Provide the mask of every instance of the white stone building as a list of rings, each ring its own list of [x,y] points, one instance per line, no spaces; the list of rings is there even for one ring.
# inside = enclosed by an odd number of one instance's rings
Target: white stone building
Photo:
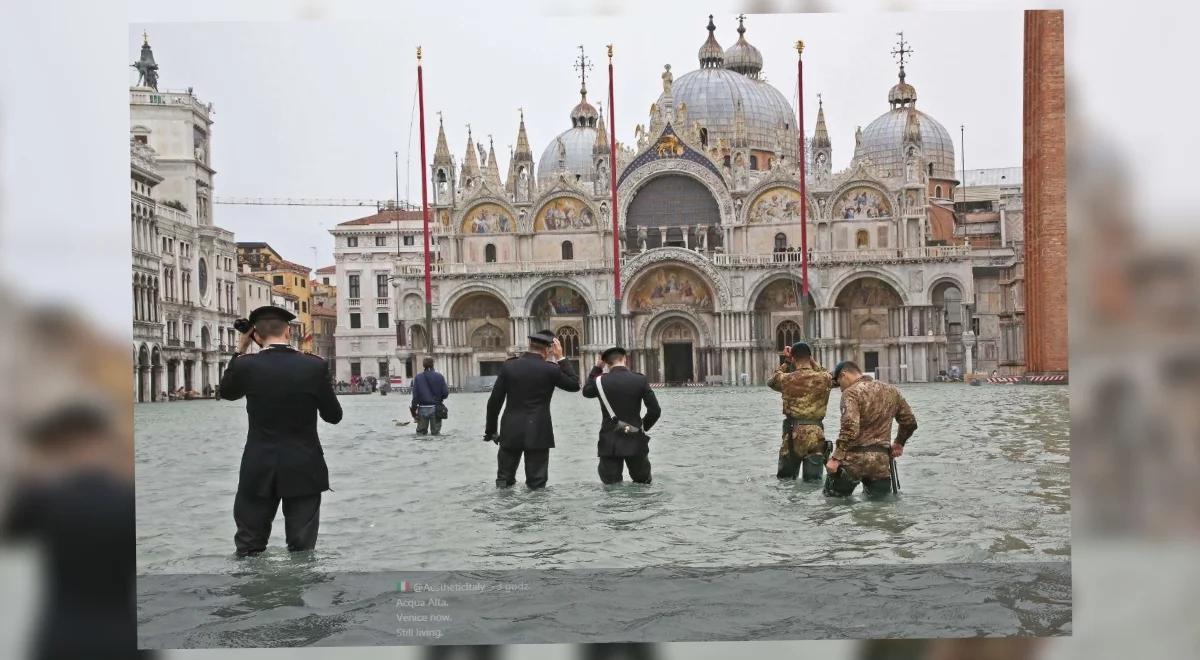
[[[211,211],[214,170],[210,167],[212,107],[199,101],[190,90],[183,92],[159,91],[156,74],[150,81],[153,85],[130,87],[131,140],[148,154],[153,151],[160,181],[148,190],[154,202],[154,246],[159,260],[158,305],[163,330],[160,341],[162,347],[157,366],[150,343],[135,344],[134,354],[140,356],[144,347],[150,352],[151,380],[157,393],[182,389],[202,393],[215,388],[236,342],[236,333],[231,327],[237,311],[236,251],[233,233],[214,225]],[[157,72],[148,41],[142,48],[139,70],[151,64]],[[135,193],[134,206],[142,203]],[[164,371],[155,381],[153,372]]]
[[[331,232],[335,240],[335,272],[329,284],[336,286],[335,378],[349,382],[352,377],[373,376],[381,380],[391,376],[412,377],[415,373],[410,351],[397,351],[398,338],[408,343],[410,334],[404,322],[398,322],[393,275],[397,266],[420,266],[423,262],[423,227],[421,211],[386,209],[372,215],[338,224]],[[432,245],[433,259],[437,259],[437,245]],[[406,309],[401,313],[411,316],[413,311]]]
[[[159,237],[156,202],[153,197],[153,188],[162,181],[154,151],[147,144],[131,139],[130,147],[131,175],[131,235],[133,278],[132,287],[133,301],[134,380],[135,402],[158,401],[164,385],[164,371],[163,354],[164,328],[160,298],[161,247]]]

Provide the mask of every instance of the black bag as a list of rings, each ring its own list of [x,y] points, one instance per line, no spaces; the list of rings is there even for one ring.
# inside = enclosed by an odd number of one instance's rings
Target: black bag
[[[443,420],[448,418],[448,408],[442,403],[438,403],[436,406],[436,419]]]
[[[622,421],[617,418],[608,402],[601,382],[603,377],[597,377],[596,382],[602,405],[606,410],[608,415],[615,425],[611,430],[601,432],[605,437],[605,441],[613,447],[615,455],[619,457],[630,457],[643,455],[648,452],[648,446],[649,436],[645,434],[641,427]]]

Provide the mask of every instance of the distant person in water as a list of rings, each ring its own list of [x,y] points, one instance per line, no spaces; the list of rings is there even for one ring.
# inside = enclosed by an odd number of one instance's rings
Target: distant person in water
[[[440,434],[443,416],[446,412],[444,402],[450,393],[443,375],[434,369],[435,363],[433,357],[424,357],[423,362],[423,371],[414,378],[412,384],[412,398],[410,409],[413,418],[417,423],[416,434],[421,435],[430,434],[436,436]]]

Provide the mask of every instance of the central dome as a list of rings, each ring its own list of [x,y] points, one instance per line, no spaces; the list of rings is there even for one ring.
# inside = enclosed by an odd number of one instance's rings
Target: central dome
[[[562,133],[549,143],[540,157],[537,168],[537,179],[540,187],[551,183],[562,170],[570,177],[576,177],[581,181],[592,181],[593,175],[592,156],[597,130],[589,126],[576,126]]]
[[[687,122],[696,121],[707,130],[708,144],[712,145],[722,138],[731,144],[735,133],[735,113],[740,101],[744,117],[748,146],[752,149],[775,152],[781,145],[789,156],[795,156],[796,146],[789,137],[779,146],[780,132],[794,130],[796,121],[793,109],[786,97],[771,85],[728,68],[730,62],[725,61],[727,51],[721,50],[713,34],[715,29],[710,16],[708,40],[700,51],[701,68],[685,74],[674,80],[671,89],[675,108],[686,102]],[[728,53],[740,57],[735,64],[756,75],[761,68],[761,54],[742,38]]]

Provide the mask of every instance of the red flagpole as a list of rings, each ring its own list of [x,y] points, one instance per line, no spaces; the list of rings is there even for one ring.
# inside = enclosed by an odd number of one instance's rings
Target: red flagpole
[[[617,162],[618,158],[615,125],[614,83],[613,62],[613,48],[611,44],[607,45],[609,82],[608,89],[609,110],[610,166],[610,178],[613,254],[613,277],[615,336],[617,346],[623,344],[623,327],[621,309],[620,265],[617,186]]]
[[[418,45],[417,50],[417,71],[419,114],[419,131],[421,166],[422,216],[423,222],[425,297],[427,352],[432,353],[434,342],[434,333],[432,321],[431,274],[431,244],[429,222],[429,211],[427,185],[427,164],[426,159],[423,84],[422,49]]]
[[[797,41],[795,46],[798,54],[798,108],[799,120],[798,124],[799,138],[799,180],[801,200],[801,244],[802,290],[803,295],[806,299],[809,293],[807,245],[807,205],[806,182],[806,140],[804,124],[803,85],[803,70],[802,53],[804,46],[803,41]],[[805,301],[801,300],[800,305],[802,310],[804,309]]]

